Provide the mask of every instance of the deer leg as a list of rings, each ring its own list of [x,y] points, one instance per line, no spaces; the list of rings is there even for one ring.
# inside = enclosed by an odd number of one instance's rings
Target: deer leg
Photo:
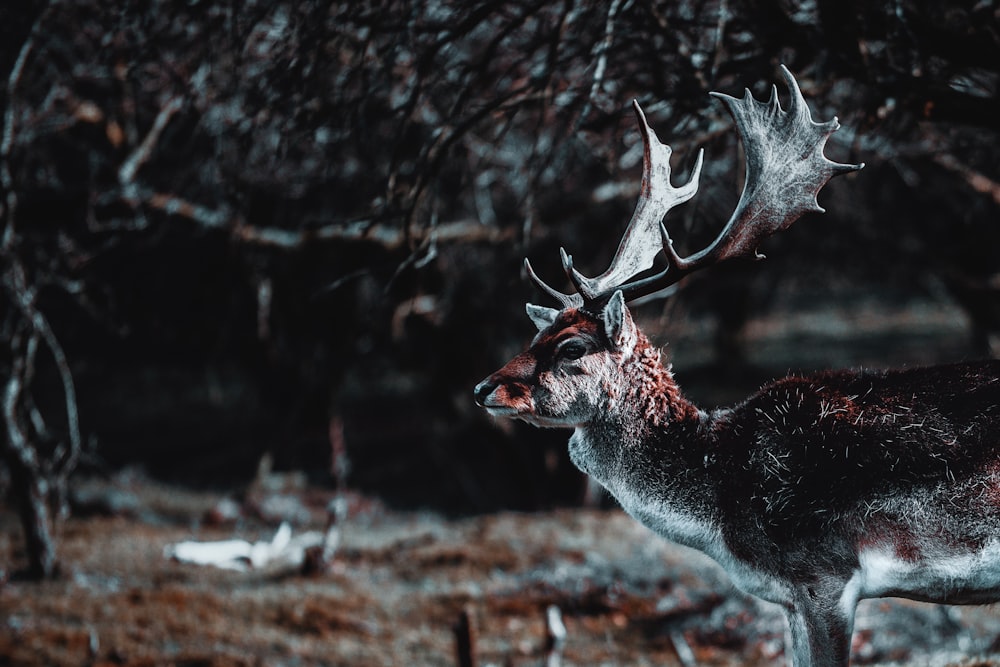
[[[792,604],[785,608],[790,634],[790,666],[795,667],[847,667],[849,662],[856,598],[842,585],[803,585],[797,590]]]

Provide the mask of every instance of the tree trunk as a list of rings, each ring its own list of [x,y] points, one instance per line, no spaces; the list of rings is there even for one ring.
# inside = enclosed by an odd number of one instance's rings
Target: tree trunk
[[[3,403],[3,415],[6,428],[7,442],[3,454],[8,466],[11,478],[12,495],[19,509],[29,564],[28,573],[32,578],[41,579],[54,577],[56,566],[55,546],[52,538],[50,513],[47,500],[47,484],[35,450],[32,446],[18,418],[18,402],[21,395],[22,380],[15,372],[8,381]]]
[[[19,511],[25,542],[26,553],[28,558],[28,575],[34,579],[45,579],[53,577],[56,572],[56,552],[51,530],[52,524],[51,515],[47,501],[46,484],[41,477],[39,470],[27,468],[17,456],[10,456],[8,460],[11,475],[13,496]]]

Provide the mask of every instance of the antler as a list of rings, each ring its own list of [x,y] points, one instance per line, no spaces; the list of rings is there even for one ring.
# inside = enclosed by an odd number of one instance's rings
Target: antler
[[[563,266],[578,294],[566,295],[543,283],[525,260],[528,276],[566,307],[599,308],[619,289],[628,301],[664,289],[696,270],[735,257],[763,258],[756,250],[762,239],[785,229],[807,211],[823,212],[815,197],[832,176],[861,169],[864,165],[841,164],[828,160],[822,152],[827,138],[840,127],[836,118],[824,123],[814,123],[794,76],[783,65],[781,69],[792,97],[787,112],[779,106],[775,85],[767,102],[756,101],[748,89],[741,100],[721,93],[710,93],[724,102],[735,122],[744,147],[747,177],[736,209],[716,239],[708,247],[684,259],[677,255],[662,219],[671,208],[690,199],[696,193],[704,152],[700,150],[688,184],[675,189],[670,183],[670,147],[659,142],[637,103],[633,102],[644,143],[644,160],[642,184],[638,203],[609,269],[594,279],[587,278],[574,269],[571,256],[561,249]],[[634,279],[636,275],[651,268],[655,257],[662,250],[668,259],[666,268],[650,277]]]

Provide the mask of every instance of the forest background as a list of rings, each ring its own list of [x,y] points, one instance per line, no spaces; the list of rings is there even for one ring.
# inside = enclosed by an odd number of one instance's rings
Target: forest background
[[[766,97],[783,64],[796,74],[815,119],[840,119],[826,153],[838,162],[867,162],[864,171],[831,182],[819,199],[828,213],[808,216],[765,246],[766,263],[738,263],[686,282],[673,296],[635,309],[645,329],[664,350],[690,396],[707,408],[737,400],[771,377],[829,367],[914,365],[992,355],[1000,322],[1000,10],[993,1],[695,0],[652,2],[386,0],[382,2],[209,1],[112,3],[84,1],[6,4],[0,19],[0,342],[3,424],[0,490],[24,515],[35,574],[52,574],[55,560],[48,530],[65,513],[74,475],[106,475],[137,465],[155,479],[189,487],[232,489],[254,480],[263,459],[277,471],[303,471],[319,486],[344,485],[398,508],[431,508],[458,515],[578,505],[586,496],[584,479],[567,460],[564,434],[493,421],[473,404],[472,387],[531,339],[524,301],[545,301],[521,275],[525,255],[549,282],[561,282],[557,248],[569,248],[586,274],[606,266],[637,198],[641,146],[629,102],[637,98],[661,139],[673,146],[676,178],[685,178],[700,147],[708,154],[698,197],[671,215],[670,231],[685,253],[707,245],[735,205],[742,165],[735,130],[710,91]]]

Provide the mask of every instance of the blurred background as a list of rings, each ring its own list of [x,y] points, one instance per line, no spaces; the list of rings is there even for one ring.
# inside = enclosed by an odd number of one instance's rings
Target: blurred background
[[[711,91],[766,97],[773,82],[787,101],[779,64],[795,73],[815,119],[841,121],[825,152],[835,161],[867,163],[865,170],[832,181],[819,197],[828,213],[807,216],[763,247],[767,262],[733,264],[687,281],[675,295],[634,309],[644,329],[673,363],[680,384],[703,408],[732,403],[775,376],[830,367],[915,365],[992,355],[1000,322],[1000,11],[995,2],[918,0],[473,1],[308,2],[247,0],[118,2],[7,3],[0,11],[0,189],[0,379],[4,384],[1,488],[10,500],[49,498],[57,511],[71,474],[105,475],[136,466],[157,480],[202,488],[234,489],[253,479],[263,459],[277,471],[303,471],[315,485],[347,485],[396,507],[433,509],[455,514],[577,505],[586,485],[566,456],[567,433],[493,421],[473,404],[472,387],[531,340],[524,302],[549,304],[523,279],[523,256],[551,283],[564,286],[557,249],[564,245],[590,276],[605,269],[637,199],[642,148],[629,102],[637,98],[661,140],[673,146],[675,179],[686,179],[698,148],[707,150],[700,193],[666,221],[682,253],[706,246],[730,214],[740,193],[742,164],[735,128]]]

